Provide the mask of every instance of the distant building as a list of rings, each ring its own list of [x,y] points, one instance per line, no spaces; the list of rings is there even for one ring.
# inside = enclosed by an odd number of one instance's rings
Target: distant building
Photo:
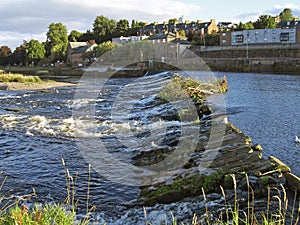
[[[296,20],[286,21],[282,21],[278,22],[278,27],[281,28],[300,28],[300,22],[298,18]]]
[[[219,31],[228,31],[233,29],[237,27],[239,25],[235,24],[231,23],[233,22],[219,22],[217,25],[219,29]]]
[[[85,53],[91,52],[97,45],[94,41],[90,41],[86,42],[69,42],[67,50],[67,63],[71,65],[82,65],[85,63],[84,54]]]
[[[291,44],[300,43],[300,27],[296,28],[285,28],[263,29],[244,30],[240,31],[225,31],[220,33],[220,45],[224,46],[228,46],[233,45],[231,46],[246,45],[259,45],[264,44],[262,45],[271,44]]]
[[[153,59],[158,61],[165,62],[170,62],[174,61],[180,57],[186,50],[187,48],[191,46],[191,42],[184,40],[187,38],[180,37],[178,32],[174,33],[169,32],[165,33],[160,33],[152,35],[148,38],[148,42],[154,45],[155,45],[155,52],[153,56]]]
[[[145,35],[142,36],[135,36],[125,37],[121,36],[121,37],[112,38],[112,42],[118,44],[124,44],[128,43],[141,41],[146,39],[149,37]]]
[[[218,32],[219,30],[215,20],[212,19],[208,22],[202,22],[202,20],[198,20],[197,22],[191,22],[189,21],[181,22],[173,24],[169,24],[166,22],[159,24],[156,22],[147,25],[140,29],[140,34],[144,35],[148,35],[150,36],[155,34],[164,33],[169,33],[167,32],[175,33],[178,31],[184,30],[187,35],[190,31],[194,31],[199,30],[207,34],[210,34],[214,32]]]
[[[176,39],[176,34],[170,32],[168,33],[159,33],[151,35],[148,39],[148,41],[154,44],[165,43],[169,42]]]

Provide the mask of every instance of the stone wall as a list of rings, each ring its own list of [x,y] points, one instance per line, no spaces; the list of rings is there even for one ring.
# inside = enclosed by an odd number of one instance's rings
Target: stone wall
[[[213,51],[195,51],[208,65],[212,70],[221,71],[247,72],[268,73],[295,74],[300,74],[300,48],[274,48],[270,49],[266,48],[256,49],[258,48],[248,49],[248,52],[246,48],[244,49],[236,49]]]

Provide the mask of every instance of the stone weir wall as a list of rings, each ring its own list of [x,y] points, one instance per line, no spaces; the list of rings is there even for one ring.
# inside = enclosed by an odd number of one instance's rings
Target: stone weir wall
[[[207,193],[211,193],[218,192],[221,186],[227,189],[233,189],[232,177],[229,174],[235,174],[238,186],[237,188],[241,190],[247,190],[247,182],[245,178],[246,173],[249,177],[249,184],[253,189],[256,196],[266,195],[268,186],[273,186],[279,188],[283,185],[291,190],[297,189],[300,194],[300,179],[292,173],[289,167],[275,157],[271,156],[267,159],[262,157],[262,147],[258,144],[251,144],[251,139],[232,124],[228,122],[226,125],[225,135],[221,146],[217,149],[207,149],[203,141],[208,134],[213,128],[211,126],[203,127],[199,138],[202,144],[198,145],[187,164],[181,170],[174,173],[173,180],[171,184],[157,178],[153,185],[141,187],[141,192],[139,200],[141,205],[153,205],[157,203],[166,204],[183,200],[188,197],[197,196],[202,194],[202,188]],[[139,159],[139,163],[143,163],[148,164],[152,157],[157,157],[165,152],[158,149],[154,154],[145,155]],[[205,161],[210,161],[212,154],[214,159],[204,171],[199,171],[199,163]]]
[[[257,48],[249,48],[248,50],[244,48],[242,49],[232,49],[209,51],[197,51],[196,49],[192,49],[205,61],[212,70],[220,71],[243,72],[267,73],[292,74],[300,74],[300,48]]]
[[[272,157],[266,159],[262,157],[262,148],[260,145],[251,143],[251,139],[232,124],[214,108],[214,104],[210,103],[205,97],[205,92],[207,96],[217,93],[224,93],[227,89],[227,81],[225,76],[214,84],[212,83],[200,83],[189,78],[182,77],[175,73],[170,82],[163,89],[153,103],[154,108],[161,105],[168,108],[168,104],[164,100],[166,96],[180,97],[179,89],[183,88],[193,100],[193,104],[197,110],[197,115],[191,114],[189,110],[182,110],[180,118],[174,110],[169,110],[167,115],[162,116],[164,119],[170,121],[183,121],[187,128],[192,129],[194,135],[191,140],[189,135],[185,137],[185,142],[182,143],[180,149],[185,154],[180,154],[175,157],[170,157],[175,150],[177,142],[179,141],[177,136],[170,135],[162,142],[161,146],[149,146],[149,149],[138,153],[132,158],[133,162],[136,166],[146,166],[155,165],[157,170],[161,166],[167,166],[168,170],[161,171],[152,176],[146,177],[140,186],[141,190],[139,200],[139,205],[153,205],[157,203],[165,204],[180,201],[187,198],[201,195],[203,190],[207,193],[212,193],[220,191],[220,186],[229,189],[233,189],[232,174],[235,175],[239,189],[247,189],[248,182],[257,195],[266,194],[267,188],[272,185],[278,188],[285,185],[300,192],[300,179],[291,172],[290,168],[283,163],[278,158]],[[245,181],[245,174],[249,175],[250,181]],[[160,112],[160,110],[152,110],[155,112]],[[176,134],[176,130],[172,133]],[[148,180],[152,182],[144,182]]]

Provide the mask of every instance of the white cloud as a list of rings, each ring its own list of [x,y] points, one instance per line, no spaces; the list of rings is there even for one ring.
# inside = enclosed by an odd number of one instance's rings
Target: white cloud
[[[118,0],[102,0],[101,3],[97,0],[84,1],[78,0],[52,0],[53,3],[57,4],[66,8],[70,7],[75,8],[79,7],[83,10],[87,10],[96,17],[98,15],[103,15],[115,19],[119,19],[123,18],[132,19],[142,20],[148,22],[159,21],[181,16],[182,14],[187,15],[200,14],[201,9],[198,5],[192,4],[186,4],[180,1],[164,0],[160,0],[159,2],[152,0],[145,1],[137,0],[120,1]]]
[[[32,39],[39,40],[37,41],[42,42],[46,41],[46,33],[34,34],[25,33],[9,32],[1,32],[0,41],[0,46],[7,45],[13,51],[19,46],[23,43],[23,40],[29,41]]]
[[[292,10],[299,10],[299,5],[296,5],[292,3],[288,3],[284,5],[277,4],[275,5],[275,9],[282,9],[282,10],[286,8],[288,8]]]

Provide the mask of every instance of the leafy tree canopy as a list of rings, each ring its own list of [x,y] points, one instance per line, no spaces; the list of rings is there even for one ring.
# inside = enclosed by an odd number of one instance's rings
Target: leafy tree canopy
[[[72,42],[76,42],[80,40],[80,39],[83,35],[83,33],[76,30],[72,30],[69,35],[68,38],[68,40]]]
[[[109,51],[114,49],[118,47],[118,45],[110,41],[105,41],[107,42],[104,42],[95,47],[94,50],[96,52],[96,56],[98,57]]]
[[[288,21],[293,20],[294,17],[292,13],[292,10],[288,8],[285,8],[279,15],[281,21]]]
[[[129,28],[129,23],[127,19],[122,19],[118,21],[116,26],[116,30],[119,36],[120,35],[124,35]]]
[[[274,28],[278,27],[277,26],[276,22],[275,21],[275,17],[273,17],[269,15],[261,15],[258,20],[254,23],[254,28],[257,29]]]
[[[66,26],[61,23],[52,23],[49,25],[49,29],[47,33],[46,49],[48,52],[48,54],[51,58],[51,60],[55,61],[57,60],[64,61],[66,57],[68,41],[67,29]]]
[[[173,19],[169,19],[168,23],[170,24],[174,24],[179,21],[178,20],[177,18],[171,18]]]
[[[44,45],[39,42],[38,40],[32,40],[34,39],[30,40],[26,47],[26,52],[28,57],[31,61],[35,61],[35,62],[39,60],[44,59],[46,51]]]
[[[112,38],[112,34],[116,31],[117,23],[115,20],[111,19],[108,18],[102,15],[101,16],[97,16],[93,24],[93,31],[95,38],[96,42],[99,43],[110,40]]]
[[[7,46],[1,46],[0,53],[0,57],[7,57],[8,56],[12,53],[10,48]]]

